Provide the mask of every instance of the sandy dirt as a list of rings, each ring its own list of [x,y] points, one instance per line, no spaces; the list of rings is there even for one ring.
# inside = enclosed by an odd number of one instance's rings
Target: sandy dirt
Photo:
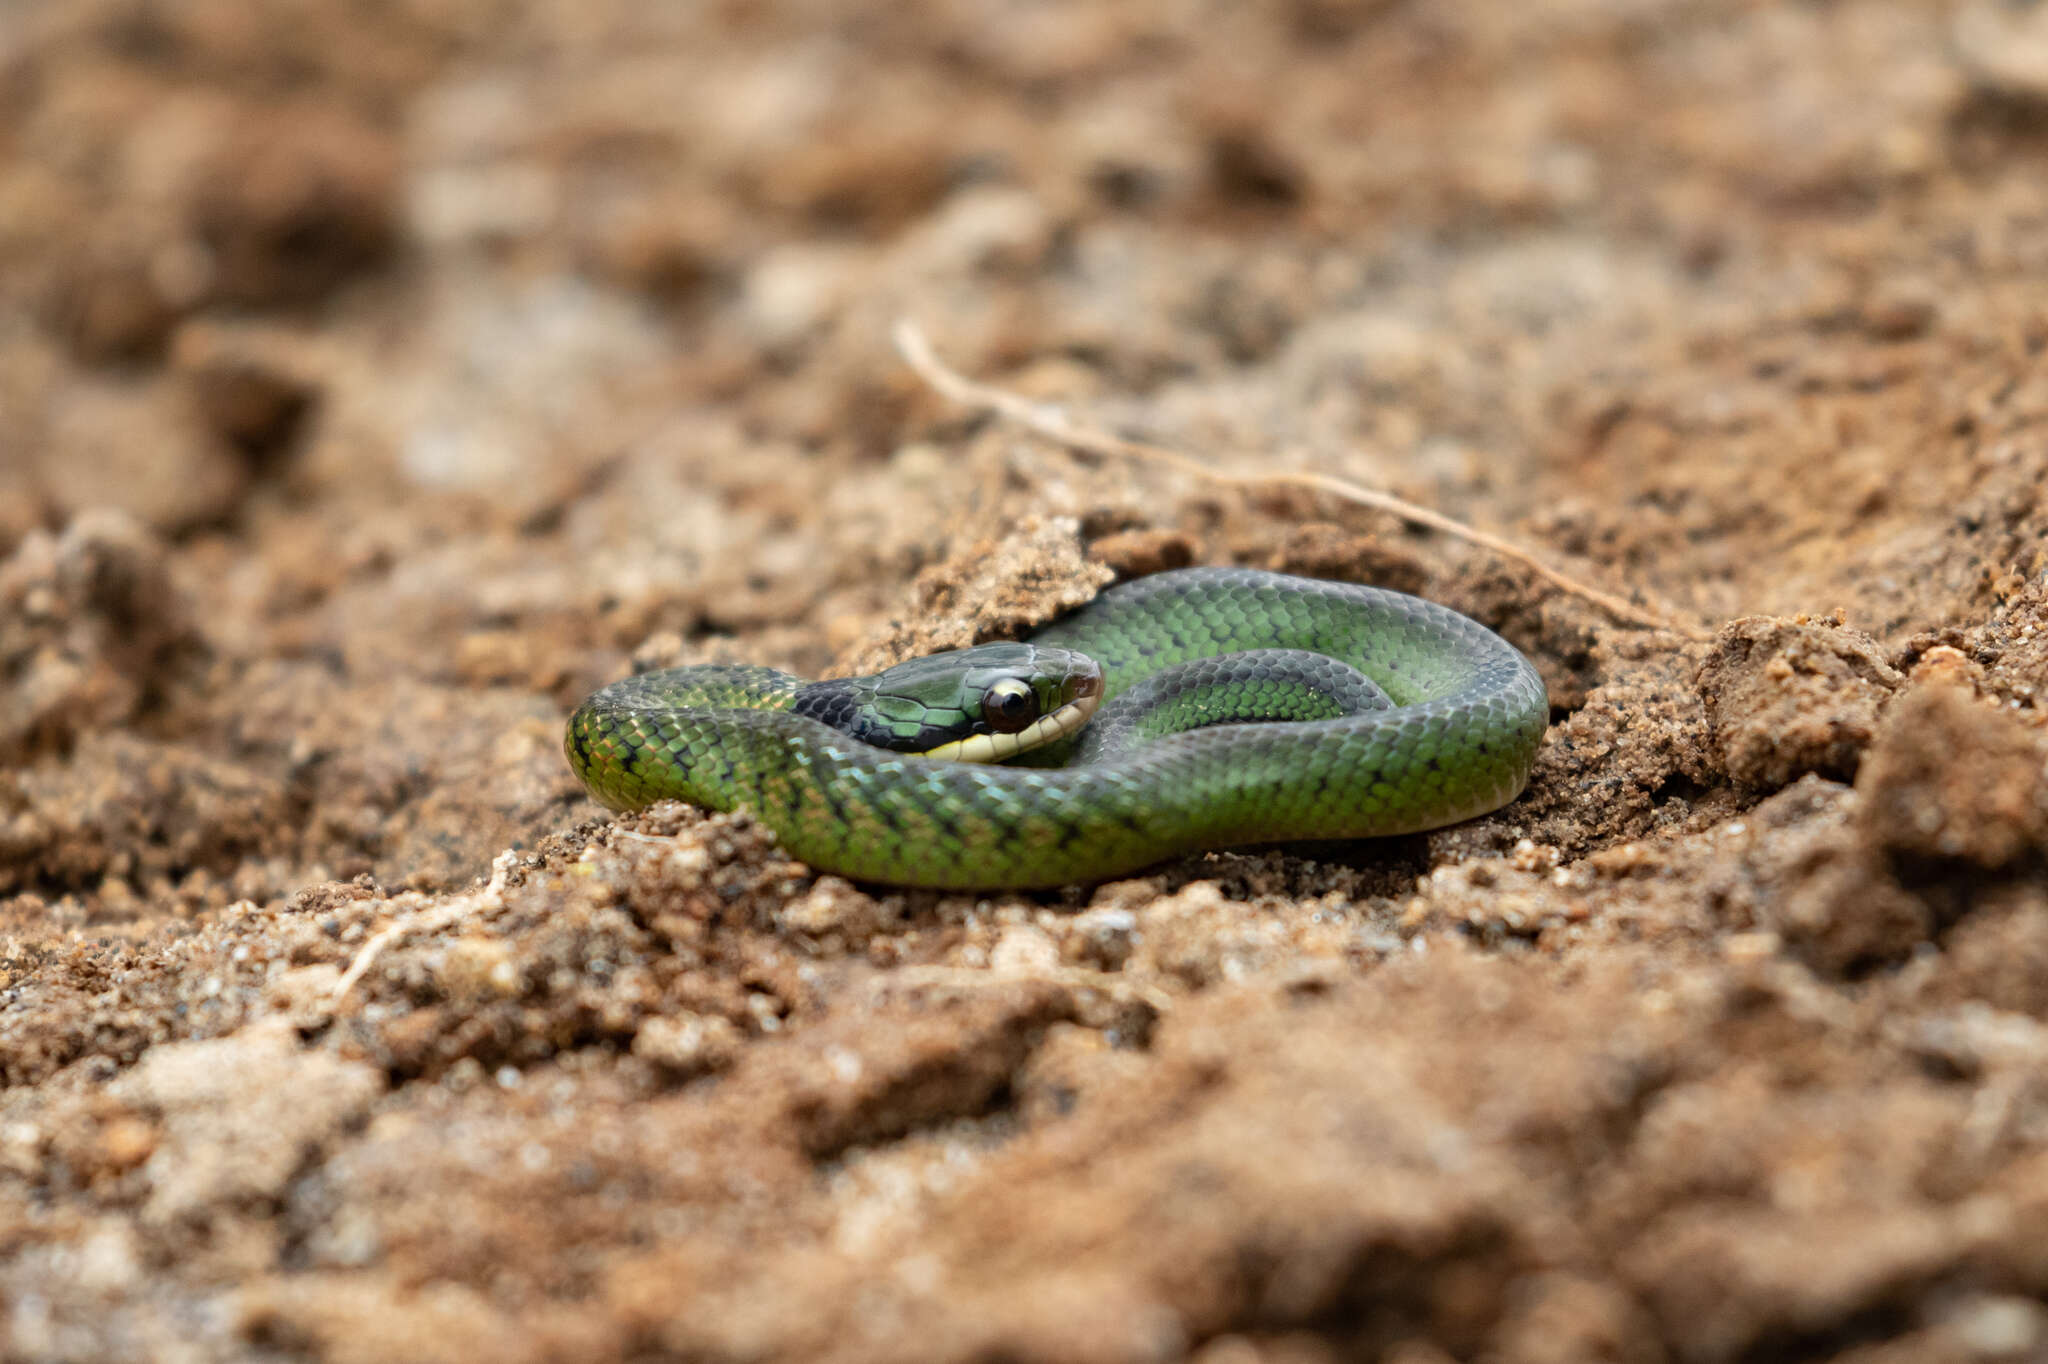
[[[21,0],[0,6],[0,1351],[15,1360],[461,1361],[1722,1362],[2048,1359],[2048,10],[1987,0],[1760,3],[1054,0],[649,5],[644,0]],[[1528,795],[1490,818],[1421,838],[1196,857],[1132,880],[1035,896],[905,893],[813,875],[747,821],[670,807],[614,823],[581,796],[558,747],[575,700],[638,666],[747,659],[815,675],[1026,630],[1118,579],[1188,562],[1257,564],[1420,591],[1499,628],[1544,672],[1554,715]],[[1686,627],[1629,626],[1486,553],[1308,492],[1245,493],[1067,452],[949,406],[891,352],[903,316],[965,372],[1240,469],[1312,469],[1386,488],[1498,532]]]

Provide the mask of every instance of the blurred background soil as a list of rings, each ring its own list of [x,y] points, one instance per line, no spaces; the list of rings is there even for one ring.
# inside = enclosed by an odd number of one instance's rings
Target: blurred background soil
[[[2048,1351],[2048,8],[1991,1],[1118,0],[645,4],[642,0],[15,0],[0,6],[0,1345],[15,1360],[1534,1361],[2030,1360]],[[1035,896],[904,894],[812,875],[746,822],[669,807],[614,825],[582,798],[558,751],[567,709],[634,666],[743,658],[817,674],[1031,628],[1113,579],[1191,562],[1255,564],[1424,592],[1500,628],[1543,669],[1555,716],[1528,796],[1489,819],[1422,838],[1194,858],[1126,882]],[[1239,469],[1312,469],[1387,488],[1499,532],[1689,628],[1627,626],[1500,560],[1317,495],[1243,492],[1069,454],[946,405],[889,348],[903,316],[964,371]]]

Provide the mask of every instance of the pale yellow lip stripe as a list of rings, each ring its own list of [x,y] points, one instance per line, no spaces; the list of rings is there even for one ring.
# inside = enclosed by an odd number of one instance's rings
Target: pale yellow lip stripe
[[[972,763],[991,763],[1000,761],[1028,749],[1066,737],[1079,731],[1094,714],[1101,700],[1100,689],[1092,694],[1078,697],[1016,733],[975,735],[945,744],[917,755],[928,759]]]

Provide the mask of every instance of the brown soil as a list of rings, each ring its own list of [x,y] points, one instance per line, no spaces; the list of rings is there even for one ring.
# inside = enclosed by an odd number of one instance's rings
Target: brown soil
[[[31,0],[0,8],[0,1347],[19,1360],[1563,1361],[2018,1360],[2048,1356],[2048,11],[1984,0],[1638,5],[1615,0],[734,4]],[[988,898],[895,892],[812,875],[746,821],[667,807],[614,824],[580,796],[557,747],[567,708],[634,665],[742,658],[818,673],[1028,629],[1112,580],[1186,562],[1258,564],[1421,591],[1502,629],[1544,670],[1556,714],[1528,796],[1493,817],[1424,838],[1197,858],[1113,885]],[[1063,452],[946,407],[889,350],[897,317],[914,316],[960,367],[1120,430],[1254,467],[1315,469],[1403,492],[1699,626],[1700,638],[1632,627],[1464,545],[1302,492],[1252,496]]]

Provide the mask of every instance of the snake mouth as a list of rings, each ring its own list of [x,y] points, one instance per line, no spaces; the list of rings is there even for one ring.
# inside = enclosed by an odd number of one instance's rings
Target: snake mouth
[[[1017,732],[977,734],[941,745],[917,755],[931,760],[984,764],[1002,761],[1017,754],[1070,736],[1080,731],[1093,716],[1103,697],[1099,679],[1082,679],[1071,700]]]

